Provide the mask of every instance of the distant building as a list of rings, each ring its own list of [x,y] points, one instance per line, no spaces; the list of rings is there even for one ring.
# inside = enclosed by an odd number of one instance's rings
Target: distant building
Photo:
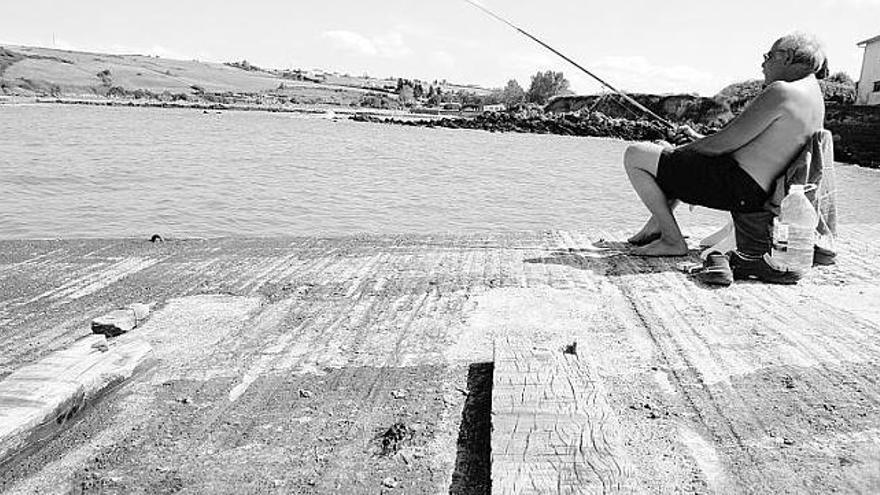
[[[477,113],[482,113],[484,107],[479,103],[465,103],[460,105],[460,109],[462,112]]]
[[[858,85],[856,104],[861,105],[880,105],[880,36],[876,36],[858,43],[858,47],[865,47],[862,69]]]
[[[506,108],[504,104],[491,104],[489,105],[484,105],[483,107],[483,111],[486,112],[502,112],[506,110]]]

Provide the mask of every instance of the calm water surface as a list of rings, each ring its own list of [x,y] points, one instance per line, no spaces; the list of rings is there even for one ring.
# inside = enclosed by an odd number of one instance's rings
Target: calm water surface
[[[203,113],[199,111],[38,105],[0,105],[0,238],[144,237],[156,232],[175,237],[210,236],[334,235],[364,232],[395,233],[470,232],[492,230],[637,228],[646,213],[629,187],[620,162],[626,142],[584,138],[390,126],[284,114],[248,112]],[[880,172],[851,166],[838,167],[843,222],[877,222]],[[701,209],[680,215],[684,226],[721,223],[722,213]]]

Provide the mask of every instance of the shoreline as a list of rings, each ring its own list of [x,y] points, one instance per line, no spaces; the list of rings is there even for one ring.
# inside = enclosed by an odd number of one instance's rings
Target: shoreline
[[[0,99],[0,107],[5,105],[16,106],[45,105],[114,107],[135,108],[179,109],[188,110],[256,112],[301,114],[332,117],[338,115],[348,118],[357,115],[427,121],[447,118],[451,115],[425,114],[399,110],[362,107],[352,107],[328,104],[274,105],[248,104],[250,103],[170,102],[151,100],[130,100],[79,98],[39,97],[6,97],[7,99]]]

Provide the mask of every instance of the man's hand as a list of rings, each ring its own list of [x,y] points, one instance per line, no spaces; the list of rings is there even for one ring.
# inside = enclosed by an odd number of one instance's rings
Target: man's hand
[[[703,138],[704,136],[696,132],[690,127],[686,125],[678,126],[674,129],[669,131],[668,136],[669,141],[678,146],[684,145]]]

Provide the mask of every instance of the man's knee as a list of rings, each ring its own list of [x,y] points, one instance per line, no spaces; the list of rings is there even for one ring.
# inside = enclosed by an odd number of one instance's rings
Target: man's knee
[[[644,143],[638,143],[627,147],[624,154],[624,167],[628,170],[638,169],[647,171],[656,176],[656,171],[657,165],[662,148],[655,145]]]

